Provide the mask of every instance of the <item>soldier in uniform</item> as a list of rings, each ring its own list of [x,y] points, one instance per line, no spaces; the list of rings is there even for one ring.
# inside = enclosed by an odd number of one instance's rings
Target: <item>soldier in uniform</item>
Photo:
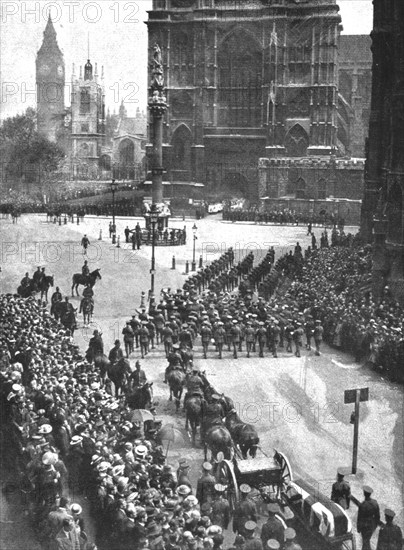
[[[304,326],[305,333],[306,337],[306,348],[307,350],[311,350],[311,340],[313,336],[314,330],[314,324],[312,319],[310,315]]]
[[[39,265],[37,268],[37,271],[34,272],[33,277],[33,283],[34,287],[38,288],[42,279],[43,275],[43,274],[41,271],[41,269]]]
[[[235,509],[233,519],[233,532],[245,536],[246,533],[245,528],[245,523],[249,521],[257,522],[257,511],[256,506],[253,500],[249,498],[249,494],[251,490],[250,486],[246,484],[241,484],[240,489],[241,497]]]
[[[201,338],[203,350],[203,355],[205,359],[207,358],[207,354],[208,348],[212,335],[212,331],[209,325],[209,323],[205,322],[202,325],[200,332],[201,334]]]
[[[364,497],[364,501],[358,505],[357,530],[362,535],[362,550],[371,550],[370,540],[374,532],[380,521],[380,515],[379,506],[376,500],[371,498],[371,494],[373,493],[373,489],[368,486],[363,486]]]
[[[212,469],[212,465],[208,462],[204,462],[202,466],[202,474],[197,483],[196,497],[201,505],[207,502],[211,503],[213,499],[214,487],[216,483],[216,478],[211,474]]]
[[[227,529],[230,519],[230,505],[228,500],[224,497],[224,493],[227,488],[223,485],[219,484],[215,484],[214,488],[215,492],[215,498],[212,504],[212,512],[211,519],[213,524],[218,525],[223,529]]]
[[[85,259],[84,264],[82,267],[82,275],[86,277],[90,274],[90,271],[88,265],[88,261],[86,260]]]
[[[245,523],[244,528],[245,536],[244,534],[246,540],[244,546],[244,550],[263,550],[262,542],[259,538],[255,537],[255,531],[257,526],[256,522],[250,520]]]
[[[226,332],[223,326],[225,324],[221,321],[220,321],[216,324],[218,325],[214,333],[214,337],[217,348],[219,355],[219,359],[222,359],[222,355],[223,345],[225,341],[226,333]]]
[[[184,411],[185,409],[187,400],[194,395],[198,395],[203,397],[203,382],[199,374],[199,367],[193,364],[191,374],[188,375],[186,381],[187,393],[184,399]]]
[[[99,331],[97,329],[93,331],[93,336],[91,339],[90,338],[88,351],[86,355],[87,359],[89,357],[91,357],[91,363],[95,356],[104,354],[104,346],[103,342],[102,337]]]
[[[238,358],[237,353],[240,342],[241,332],[239,325],[238,327],[238,322],[237,320],[233,320],[233,325],[230,330],[230,335],[233,346],[233,354],[234,358]]]
[[[385,509],[384,513],[385,515],[385,525],[380,528],[378,537],[377,550],[402,550],[403,546],[403,537],[402,532],[399,526],[393,524],[393,519],[395,515],[394,511],[390,509]]]
[[[339,469],[337,473],[337,481],[332,485],[331,500],[335,502],[341,506],[344,510],[348,509],[350,505],[350,501],[351,491],[350,486],[348,482],[344,480],[344,472]]]
[[[275,320],[274,320],[272,325],[271,326],[271,345],[273,357],[276,358],[278,357],[277,353],[280,341],[280,335],[281,331],[279,325],[279,321]]]
[[[51,314],[54,314],[54,311],[56,303],[61,302],[63,297],[62,298],[62,294],[60,291],[59,287],[57,286],[55,291],[52,295],[51,300],[51,311],[50,309]]]
[[[295,541],[296,537],[296,533],[294,529],[288,527],[285,531],[285,539],[284,550],[302,550],[301,546],[297,543]]]
[[[292,320],[293,319],[288,319],[288,320],[287,324],[285,328],[286,348],[286,352],[293,352],[292,347],[294,328]]]
[[[130,354],[134,351],[134,333],[130,323],[130,321],[127,321],[125,326],[122,331],[124,341],[126,356],[128,358]]]
[[[116,339],[118,340],[115,340],[114,347],[110,350],[108,360],[113,364],[117,363],[119,360],[123,358],[123,352],[121,347],[120,340]]]
[[[269,503],[267,508],[268,512],[268,519],[262,527],[261,534],[261,539],[264,549],[266,546],[268,540],[273,539],[277,540],[280,545],[284,545],[286,524],[276,514],[280,514],[280,509],[278,503]]]
[[[264,349],[266,342],[266,330],[263,321],[258,322],[259,327],[256,332],[256,340],[258,341],[259,349],[259,357],[264,357]]]
[[[146,325],[147,325],[147,321],[143,321],[141,326],[139,330],[139,337],[141,352],[141,357],[143,358],[148,354],[149,350],[149,331]]]
[[[252,325],[251,321],[247,321],[246,325],[245,334],[246,343],[247,355],[248,359],[250,357],[250,353],[253,347],[253,345],[255,341],[255,331]]]
[[[141,369],[140,361],[136,361],[135,365],[135,369],[131,374],[129,377],[129,383],[134,385],[133,386],[133,390],[139,387],[141,387],[147,382],[147,378],[145,373],[143,369]]]
[[[170,322],[166,321],[164,328],[162,330],[162,337],[164,344],[165,353],[167,358],[168,358],[169,354],[170,354],[173,343],[173,330],[170,325]]]

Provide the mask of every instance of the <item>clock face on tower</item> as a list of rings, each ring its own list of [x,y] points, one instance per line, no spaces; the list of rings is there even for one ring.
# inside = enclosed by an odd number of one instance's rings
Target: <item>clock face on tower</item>
[[[59,76],[63,76],[63,68],[60,64],[57,68],[57,72]]]
[[[50,69],[48,65],[46,64],[42,64],[39,69],[39,72],[43,75],[48,75],[50,71]]]

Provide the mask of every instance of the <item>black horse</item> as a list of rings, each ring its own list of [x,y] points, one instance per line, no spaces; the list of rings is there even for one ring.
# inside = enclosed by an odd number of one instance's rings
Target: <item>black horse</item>
[[[77,327],[77,323],[76,316],[77,309],[71,308],[69,308],[63,312],[61,316],[60,321],[64,327],[70,331],[71,336],[73,336],[75,331]]]
[[[127,379],[127,375],[131,373],[130,362],[126,358],[122,358],[114,364],[110,364],[107,368],[107,373],[109,378],[113,383],[115,387],[115,394],[117,398],[121,391],[126,384]]]
[[[79,273],[74,274],[72,280],[72,296],[74,296],[74,288],[76,291],[76,295],[79,296],[78,287],[80,285],[85,285],[89,284],[91,288],[95,285],[97,279],[101,279],[100,268],[98,268],[92,272],[88,275],[83,275]]]
[[[131,392],[126,395],[126,402],[130,408],[135,409],[148,409],[151,407],[153,400],[153,395],[152,388],[153,382],[149,383],[145,383],[143,386],[136,388]]]
[[[92,318],[93,312],[94,303],[92,298],[90,297],[85,297],[81,300],[79,312],[84,314],[83,315],[83,321],[84,325],[89,324]]]
[[[255,458],[259,441],[259,437],[255,427],[250,424],[244,423],[239,417],[235,409],[233,409],[227,414],[225,422],[226,426],[232,437],[234,442],[239,448],[242,454],[243,459],[247,459],[247,452],[253,458]]]
[[[172,400],[172,396],[174,395],[176,407],[176,411],[178,412],[182,395],[185,382],[185,374],[183,370],[179,368],[174,368],[168,373],[167,378],[168,383],[170,390],[170,401]]]
[[[48,294],[49,288],[54,286],[54,276],[52,275],[46,275],[41,278],[41,279],[38,286],[38,291],[40,291],[41,295],[41,301],[45,295],[45,298],[46,302],[48,302]]]

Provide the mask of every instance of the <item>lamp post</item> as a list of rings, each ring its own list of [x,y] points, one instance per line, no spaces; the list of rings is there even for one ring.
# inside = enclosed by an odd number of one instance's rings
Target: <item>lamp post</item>
[[[112,179],[110,186],[112,194],[112,205],[113,211],[112,238],[112,244],[116,244],[116,235],[115,214],[115,193],[117,189],[118,185],[115,180],[116,179]]]
[[[152,204],[150,209],[149,216],[150,222],[152,226],[152,246],[151,267],[150,272],[151,276],[150,297],[150,301],[154,293],[155,266],[155,227],[159,217],[159,212],[157,208],[156,204]]]
[[[192,228],[193,234],[193,258],[192,262],[191,271],[195,271],[196,269],[195,250],[196,243],[197,237],[196,235],[197,231],[197,227],[195,223],[194,224]]]

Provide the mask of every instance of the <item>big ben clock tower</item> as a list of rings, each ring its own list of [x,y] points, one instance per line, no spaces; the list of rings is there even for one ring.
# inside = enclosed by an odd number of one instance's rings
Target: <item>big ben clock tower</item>
[[[37,54],[36,65],[37,105],[37,127],[40,134],[52,141],[56,142],[60,131],[63,127],[64,103],[65,69],[63,55],[58,45],[56,38],[56,33],[50,15],[44,33],[43,43]]]

